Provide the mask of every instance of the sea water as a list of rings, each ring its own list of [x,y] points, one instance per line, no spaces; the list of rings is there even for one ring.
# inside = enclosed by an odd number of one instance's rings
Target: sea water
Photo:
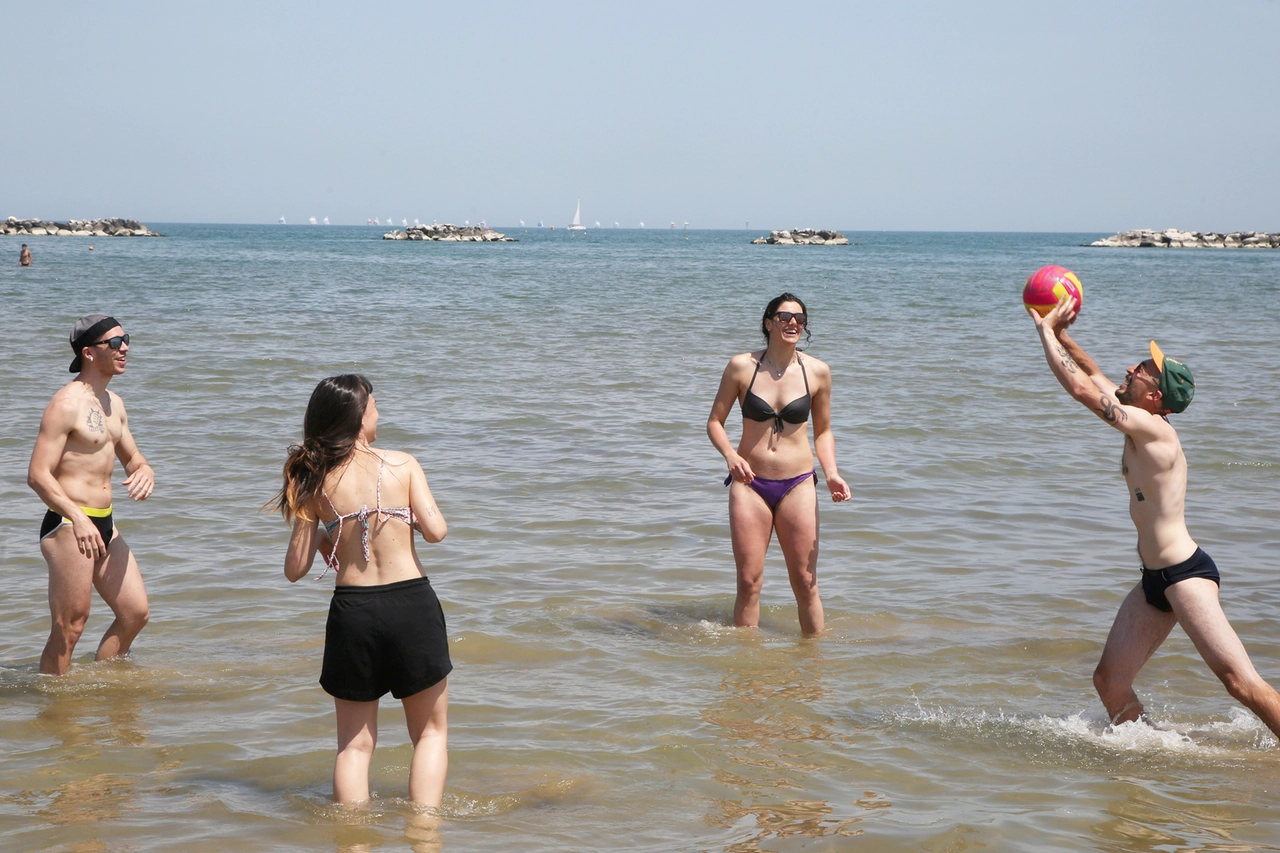
[[[0,368],[0,543],[6,598],[0,625],[0,836],[10,851],[717,850],[1260,850],[1280,847],[1280,746],[1258,720],[1231,700],[1178,628],[1137,680],[1154,723],[1109,727],[1090,678],[1117,606],[1140,576],[1120,467],[1121,437],[1057,386],[1019,297],[1023,280],[1042,264],[1064,264],[1084,281],[1085,309],[1072,334],[1115,380],[1156,340],[1196,372],[1196,402],[1175,418],[1189,463],[1188,527],[1223,570],[1223,606],[1264,677],[1280,685],[1280,476],[1280,253],[1254,250],[1111,250],[1082,247],[1100,234],[850,233],[851,247],[755,247],[748,232],[508,229],[517,244],[384,243],[377,228],[150,224],[164,239],[35,239],[33,268],[17,267],[18,239],[0,238],[5,343]],[[342,809],[332,804],[333,703],[317,684],[331,577],[288,584],[281,572],[288,528],[260,508],[279,489],[281,464],[318,378],[352,370],[372,379],[381,414],[378,443],[418,457],[451,528],[445,542],[418,548],[445,608],[455,669],[450,679],[450,768],[441,823],[426,822],[404,798],[410,750],[399,703],[384,699],[369,805]],[[828,622],[823,637],[802,641],[777,545],[767,559],[760,629],[735,631],[724,463],[705,438],[706,415],[728,357],[759,346],[763,305],[786,289],[803,296],[812,319],[810,352],[833,369],[832,418],[840,470],[854,490],[849,504],[821,503],[820,585]],[[135,505],[116,484],[116,517],[147,582],[152,618],[128,659],[95,665],[91,655],[111,616],[99,598],[67,677],[40,677],[36,664],[48,630],[45,568],[36,540],[43,507],[23,476],[44,404],[69,379],[67,333],[80,314],[112,312],[132,336],[128,370],[110,386],[124,398],[133,435],[156,471],[155,495]]]

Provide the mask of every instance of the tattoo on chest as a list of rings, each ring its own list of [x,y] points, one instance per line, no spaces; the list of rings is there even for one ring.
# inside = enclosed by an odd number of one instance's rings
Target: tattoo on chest
[[[86,418],[86,425],[89,431],[95,433],[105,433],[105,425],[103,412],[99,409],[95,407],[91,407],[88,412]]]

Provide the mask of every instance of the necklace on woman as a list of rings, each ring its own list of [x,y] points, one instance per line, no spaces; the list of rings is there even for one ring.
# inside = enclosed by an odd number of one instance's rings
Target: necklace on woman
[[[775,379],[781,379],[792,362],[791,360],[785,365],[777,366],[766,351],[766,354],[762,357],[769,360],[770,364],[768,368],[771,375],[773,375]]]

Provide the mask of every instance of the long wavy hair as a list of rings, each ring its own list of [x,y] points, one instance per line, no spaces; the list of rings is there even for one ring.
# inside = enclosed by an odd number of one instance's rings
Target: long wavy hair
[[[272,509],[279,511],[289,524],[297,517],[307,521],[312,520],[308,509],[321,494],[327,474],[348,459],[356,448],[360,435],[362,421],[373,386],[363,375],[345,374],[322,379],[311,394],[304,418],[304,437],[301,444],[290,445],[283,469],[283,487],[274,499]]]
[[[771,300],[766,307],[761,322],[761,331],[767,347],[769,340],[769,332],[766,326],[766,321],[772,318],[782,303],[787,302],[794,302],[800,305],[802,311],[806,316],[807,321],[809,317],[807,308],[802,300],[797,296],[789,292],[784,292]],[[807,323],[804,328],[806,346],[811,340],[811,334],[810,327]]]

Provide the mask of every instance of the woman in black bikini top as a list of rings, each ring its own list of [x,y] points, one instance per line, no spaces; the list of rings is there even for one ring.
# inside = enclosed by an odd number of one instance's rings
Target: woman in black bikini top
[[[837,472],[829,409],[831,380],[828,365],[797,350],[802,332],[807,334],[808,316],[802,300],[786,292],[768,303],[760,326],[767,344],[762,352],[737,354],[726,367],[707,425],[709,438],[728,463],[730,525],[738,579],[733,623],[740,627],[757,627],[765,556],[771,536],[776,533],[785,557],[798,608],[802,634],[812,636],[823,631],[824,619],[816,578],[818,524],[816,490],[817,476],[813,462],[815,448],[833,502],[849,500],[850,489]],[[734,402],[738,400],[743,418],[742,438],[735,449],[724,427]],[[815,443],[810,446],[807,423],[812,415]]]
[[[811,395],[803,360],[797,352],[796,359],[799,364],[805,384],[805,393],[803,397],[799,397],[786,404],[781,410],[776,411],[752,390],[763,359],[757,360],[756,367],[750,384],[740,406],[743,417],[760,422],[774,421],[774,433],[780,433],[783,429],[783,423],[799,424],[808,422],[811,406]]]

